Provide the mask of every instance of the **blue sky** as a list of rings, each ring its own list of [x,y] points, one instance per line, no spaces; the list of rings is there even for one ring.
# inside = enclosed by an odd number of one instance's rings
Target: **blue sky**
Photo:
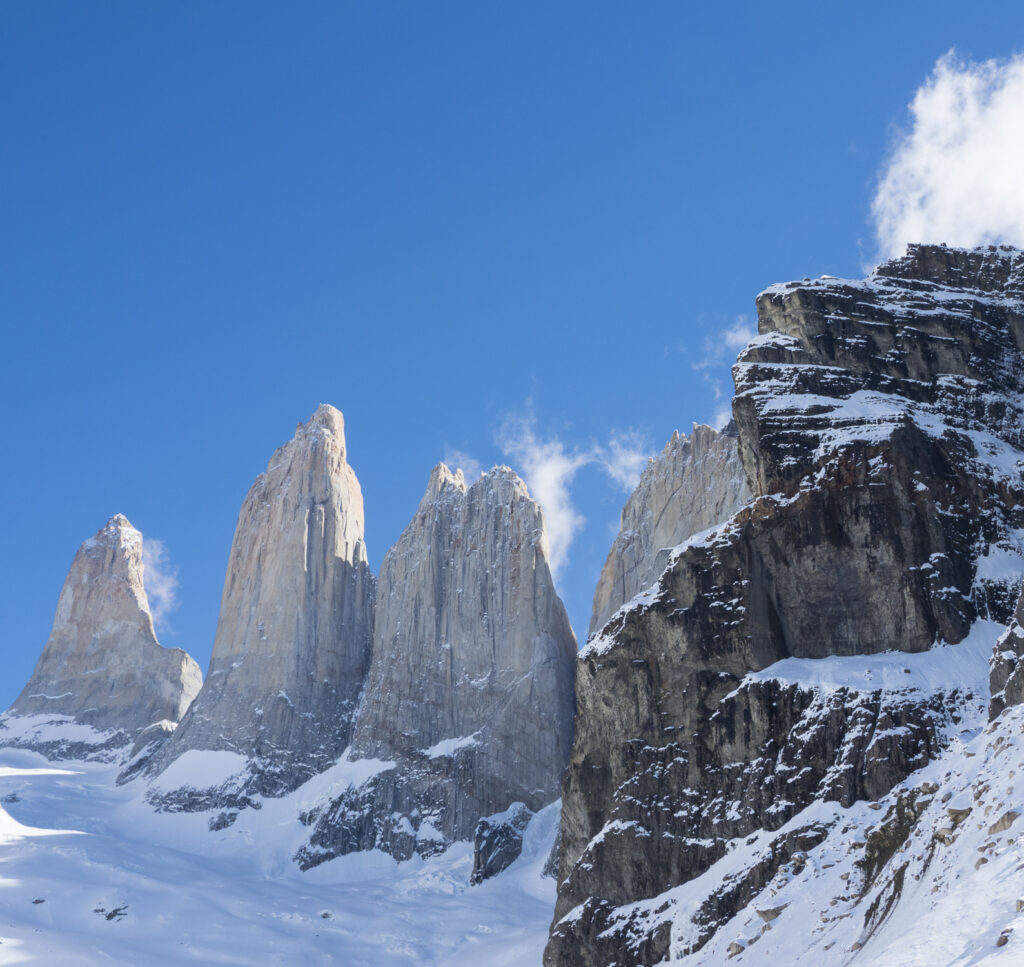
[[[859,276],[880,250],[871,208],[884,168],[909,120],[908,104],[951,47],[968,61],[1011,57],[1024,42],[1024,5],[887,4],[477,3],[49,3],[0,6],[0,311],[5,472],[0,479],[4,674],[0,706],[14,700],[45,642],[64,575],[78,545],[118,511],[164,547],[164,570],[177,572],[176,604],[162,621],[161,640],[208,662],[231,537],[241,499],[272,453],[324,401],[345,413],[350,459],[363,487],[373,568],[413,514],[433,464],[451,454],[550,470],[552,457],[566,460],[559,523],[586,521],[562,545],[558,581],[578,635],[584,635],[593,588],[627,492],[611,473],[628,456],[659,450],[675,428],[716,419],[730,392],[729,367],[759,291],[772,282],[821,274]]]

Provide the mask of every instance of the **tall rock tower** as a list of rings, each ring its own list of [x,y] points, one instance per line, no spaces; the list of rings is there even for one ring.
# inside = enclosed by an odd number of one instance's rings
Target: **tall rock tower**
[[[264,474],[256,479],[241,508],[230,554],[213,652],[205,685],[172,740],[162,749],[149,772],[161,772],[190,749],[235,752],[246,761],[228,785],[235,793],[277,795],[286,792],[333,763],[350,742],[356,707],[369,662],[373,620],[374,581],[367,562],[361,489],[347,461],[342,413],[322,404],[307,423],[299,426],[293,439],[274,453]],[[203,808],[219,798],[215,790],[209,797],[184,797],[187,808]]]
[[[60,595],[52,631],[28,684],[0,722],[0,744],[25,746],[59,758],[117,757],[151,725],[164,732],[181,718],[203,683],[198,664],[182,650],[162,648],[157,641],[144,584],[143,537],[120,513],[78,549]]]
[[[353,756],[377,759],[385,766],[369,782],[323,804],[306,818],[314,827],[310,846],[298,858],[306,866],[358,849],[381,848],[400,858],[437,852],[453,840],[470,838],[479,819],[519,801],[534,810],[556,799],[572,739],[575,639],[551,578],[543,516],[521,480],[508,467],[496,467],[468,488],[461,474],[437,465],[415,516],[384,560],[378,582],[373,658],[355,732]]]

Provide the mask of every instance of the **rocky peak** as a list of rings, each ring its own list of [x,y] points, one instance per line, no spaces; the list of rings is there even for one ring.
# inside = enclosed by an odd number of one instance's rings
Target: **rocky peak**
[[[677,429],[659,457],[650,460],[637,486],[622,510],[620,529],[602,570],[595,593],[589,633],[597,633],[621,606],[654,583],[667,564],[671,550],[687,538],[727,519],[749,499],[750,494],[737,446],[735,426],[731,424],[720,432],[708,426],[695,424],[691,436],[682,436]]]
[[[47,716],[91,726],[97,733],[95,745],[105,749],[131,744],[146,727],[161,721],[178,722],[201,686],[201,673],[195,662],[182,650],[162,648],[157,641],[144,584],[143,537],[122,514],[116,514],[78,549],[60,595],[51,633],[30,680],[5,717],[6,726],[0,741],[12,741],[16,730],[12,717]],[[68,754],[72,749],[49,745],[32,734],[17,742],[51,752]]]
[[[299,425],[293,439],[278,449],[243,501],[231,549],[215,641],[206,684],[171,742],[166,745],[150,771],[160,771],[189,749],[233,751],[246,760],[241,785],[249,792],[280,794],[336,760],[351,738],[354,713],[367,668],[372,631],[374,581],[368,565],[364,540],[362,495],[357,478],[347,462],[342,413],[322,404],[307,423]]]
[[[943,244],[910,244],[904,257],[892,259],[879,265],[871,275],[875,278],[885,278],[922,282],[929,288],[959,289],[966,292],[995,293],[1005,298],[1019,300],[1024,298],[1024,253],[1009,245],[993,245],[967,249],[949,247]]]
[[[453,488],[456,492],[464,494],[468,488],[461,469],[457,469],[453,472],[445,463],[438,463],[431,471],[426,492],[421,500],[419,507],[421,511],[429,509],[446,488]]]
[[[378,582],[372,662],[357,722],[352,754],[384,761],[390,766],[365,785],[321,805],[305,817],[314,828],[310,847],[299,856],[305,866],[357,849],[382,848],[399,857],[437,852],[453,840],[471,838],[478,820],[520,802],[532,810],[554,801],[572,737],[574,637],[550,577],[542,512],[516,474],[507,467],[495,467],[468,488],[461,476],[440,465],[432,472],[427,491],[412,521],[385,557]]]

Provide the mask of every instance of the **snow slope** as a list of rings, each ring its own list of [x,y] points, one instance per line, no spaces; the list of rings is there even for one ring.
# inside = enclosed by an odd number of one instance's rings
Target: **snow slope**
[[[987,655],[1000,630],[994,622],[979,621],[966,642],[920,654],[780,662],[756,675],[795,680],[826,690],[837,686],[930,689],[957,679],[976,694],[944,753],[877,802],[858,802],[846,810],[835,803],[816,802],[780,829],[733,842],[730,852],[700,877],[644,904],[652,915],[666,916],[666,900],[672,911],[672,961],[698,967],[716,967],[727,960],[739,967],[776,967],[780,964],[806,964],[820,967],[987,967],[1024,965],[1024,755],[1024,707],[1011,708],[989,725],[985,715]],[[828,830],[821,844],[795,856],[736,917],[721,927],[706,945],[694,950],[700,932],[694,921],[707,897],[739,880],[786,835],[807,828]]]
[[[352,854],[302,874],[291,859],[309,832],[295,817],[334,783],[347,780],[345,762],[282,799],[266,799],[261,810],[245,809],[230,828],[209,832],[209,814],[156,814],[133,786],[115,786],[116,767],[90,762],[51,764],[34,753],[7,749],[0,754],[0,964],[92,965],[97,963],[163,965],[195,963],[224,965],[337,964],[394,967],[410,965],[539,965],[554,901],[554,881],[540,874],[553,842],[559,806],[555,803],[535,816],[525,836],[523,856],[502,875],[473,888],[468,885],[472,862],[472,845],[460,843],[439,857],[400,863],[379,852]]]
[[[1016,967],[1024,962],[1024,869],[1021,859],[1024,826],[1024,708],[1015,707],[986,729],[967,728],[943,757],[917,773],[878,804],[862,802],[846,810],[832,803],[817,804],[788,823],[793,829],[813,821],[832,827],[827,840],[778,874],[746,909],[699,950],[687,956],[687,921],[693,910],[685,894],[706,895],[698,879],[679,888],[673,936],[674,962],[710,967],[729,961],[740,967],[776,967],[780,964],[805,964],[817,967],[996,967]],[[864,862],[875,831],[892,824],[895,804],[914,797],[925,808],[904,842],[878,875],[865,882]],[[699,879],[717,882],[751,865],[775,835],[762,833],[743,842]]]

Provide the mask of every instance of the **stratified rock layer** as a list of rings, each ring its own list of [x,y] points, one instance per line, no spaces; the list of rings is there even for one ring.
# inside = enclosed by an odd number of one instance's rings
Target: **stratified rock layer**
[[[602,570],[595,593],[589,633],[595,634],[621,606],[655,583],[667,565],[671,549],[689,537],[726,520],[750,499],[750,492],[738,451],[735,427],[731,424],[721,433],[708,426],[696,425],[689,437],[675,433],[659,457],[651,460],[622,511],[620,530]]]
[[[572,739],[575,639],[550,575],[543,516],[521,480],[507,467],[494,468],[468,489],[462,477],[439,464],[411,523],[385,557],[378,582],[373,657],[351,754],[393,764],[369,782],[311,811],[305,818],[314,827],[310,847],[299,856],[303,866],[358,849],[383,848],[399,858],[440,851],[453,841],[471,839],[478,820],[518,801],[533,811],[555,800]]]
[[[248,760],[241,782],[233,783],[236,792],[276,795],[296,786],[335,761],[351,740],[355,710],[368,666],[373,623],[374,581],[368,565],[363,535],[363,503],[359,483],[346,458],[343,416],[335,408],[322,404],[307,424],[298,427],[294,438],[275,452],[264,474],[257,478],[242,506],[233,540],[209,671],[202,690],[172,739],[162,748],[148,772],[161,772],[188,750],[234,751]],[[167,807],[204,808],[216,799],[183,796],[161,795]]]
[[[577,735],[564,783],[559,898],[545,961],[548,966],[657,963],[669,953],[671,916],[653,926],[631,905],[699,876],[737,839],[761,830],[774,830],[816,799],[874,798],[938,751],[943,723],[978,696],[959,695],[956,680],[923,696],[861,690],[819,701],[815,688],[746,680],[747,673],[783,660],[926,651],[937,641],[960,642],[979,616],[1008,621],[1020,573],[997,572],[984,564],[995,555],[1011,556],[1013,531],[1021,526],[1024,362],[1024,255],[1008,249],[953,250],[923,245],[882,266],[863,283],[829,279],[773,287],[758,297],[759,334],[739,358],[733,412],[753,501],[718,529],[677,549],[654,591],[612,620],[584,651],[577,665]],[[729,915],[725,904],[706,918],[710,933]],[[774,875],[774,869],[759,872],[750,889]]]
[[[144,586],[143,538],[123,515],[116,515],[78,550],[61,592],[51,633],[30,680],[3,719],[0,743],[26,746],[55,757],[89,757],[134,743],[147,726],[178,722],[203,683],[199,667],[183,650],[162,648],[157,640]],[[95,731],[64,728],[71,722]]]

